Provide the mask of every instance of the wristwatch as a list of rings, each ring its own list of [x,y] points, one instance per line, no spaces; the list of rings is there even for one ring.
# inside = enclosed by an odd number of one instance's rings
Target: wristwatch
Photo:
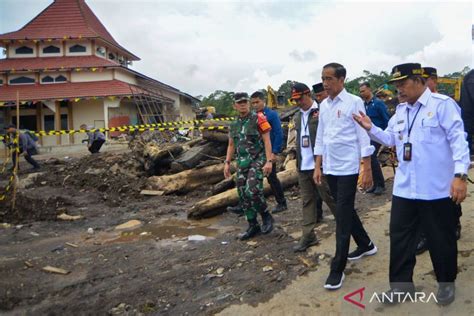
[[[224,162],[225,164],[229,164],[232,162],[228,160],[225,160]]]
[[[453,176],[456,178],[460,178],[463,181],[467,181],[468,175],[464,173],[457,173]]]
[[[267,160],[266,162],[272,163],[275,162],[271,159]]]

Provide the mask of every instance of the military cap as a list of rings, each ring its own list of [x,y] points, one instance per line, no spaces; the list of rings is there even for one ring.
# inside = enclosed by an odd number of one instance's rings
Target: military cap
[[[423,67],[423,77],[427,78],[432,77],[437,77],[437,69],[432,67]]]
[[[235,103],[237,103],[243,101],[248,101],[249,99],[249,95],[245,92],[238,92],[234,94],[234,99]]]
[[[304,94],[309,93],[311,92],[310,88],[306,85],[302,83],[295,83],[292,88],[291,93],[291,99],[297,101],[295,100],[299,100]]]
[[[312,86],[314,93],[319,93],[324,91],[324,88],[322,83],[318,83]]]
[[[388,81],[389,83],[394,82],[400,80],[402,80],[414,75],[418,75],[422,76],[423,74],[423,70],[420,64],[418,63],[404,63],[406,64],[401,64],[396,66],[392,68],[391,76],[392,76],[390,80]]]

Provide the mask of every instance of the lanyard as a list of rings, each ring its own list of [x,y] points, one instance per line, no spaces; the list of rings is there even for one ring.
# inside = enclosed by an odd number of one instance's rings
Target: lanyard
[[[407,107],[407,115],[408,131],[408,136],[407,140],[409,143],[410,134],[417,116],[421,108],[422,104],[420,104],[417,111],[416,112],[411,125],[410,126],[409,116],[409,112]]]
[[[308,113],[308,117],[305,124],[304,119],[305,113],[302,113],[302,118],[301,116],[302,120],[304,129],[305,136],[306,134],[307,128],[309,121],[310,110],[311,111],[310,109]]]

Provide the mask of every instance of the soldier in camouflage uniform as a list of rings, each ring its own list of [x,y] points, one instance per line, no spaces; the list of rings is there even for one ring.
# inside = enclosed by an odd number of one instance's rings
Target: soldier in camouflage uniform
[[[241,205],[249,225],[248,230],[239,236],[242,241],[253,237],[261,232],[264,234],[270,233],[273,228],[273,219],[267,207],[263,192],[263,178],[271,173],[273,161],[265,158],[271,156],[271,144],[269,132],[271,128],[263,113],[258,114],[250,111],[249,97],[247,93],[236,93],[234,97],[235,102],[234,107],[239,113],[238,119],[230,125],[229,143],[224,170],[224,174],[226,178],[230,177],[230,163],[235,151],[237,152],[237,189]],[[257,213],[260,213],[263,223],[261,229],[257,219]]]

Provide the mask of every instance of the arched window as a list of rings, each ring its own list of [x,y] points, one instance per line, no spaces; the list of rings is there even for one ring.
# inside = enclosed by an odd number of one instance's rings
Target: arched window
[[[33,49],[29,47],[25,46],[24,46],[17,48],[15,51],[16,54],[33,54]]]
[[[86,47],[78,44],[77,44],[75,45],[74,45],[69,48],[69,52],[72,53],[83,53],[87,51]]]
[[[116,58],[116,56],[112,53],[110,53],[109,52],[108,57],[110,60],[115,60]]]
[[[66,82],[67,80],[68,79],[64,76],[62,75],[60,75],[55,78],[55,82]]]
[[[42,79],[42,83],[52,83],[54,82],[54,78],[48,75],[48,76],[43,77]]]
[[[29,77],[23,76],[21,77],[20,77],[10,80],[10,84],[31,84],[35,83],[35,79]]]
[[[96,51],[98,55],[105,57],[106,51],[105,47],[100,47],[102,46],[98,47],[97,47]]]
[[[56,46],[51,45],[49,46],[48,46],[44,48],[43,49],[43,53],[46,54],[60,53],[60,48]]]

